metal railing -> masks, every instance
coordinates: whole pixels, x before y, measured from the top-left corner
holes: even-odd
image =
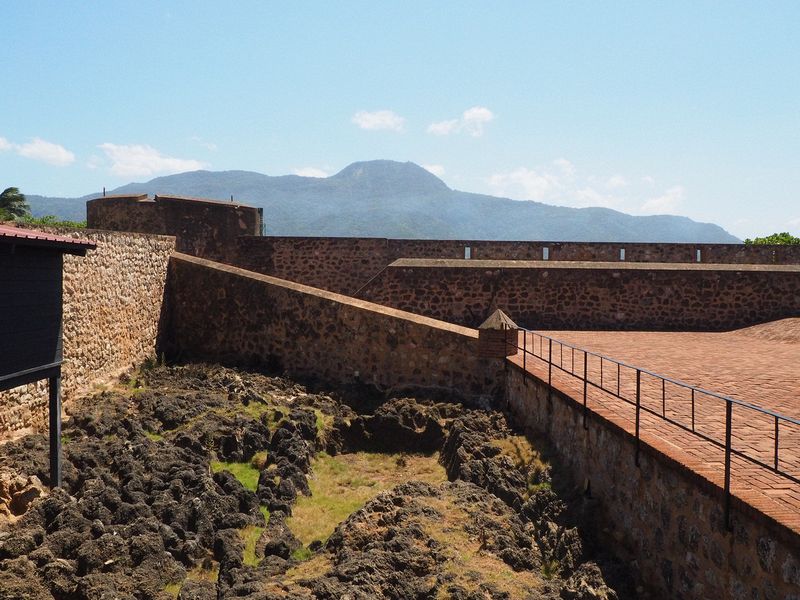
[[[724,450],[724,516],[726,525],[730,527],[731,477],[731,457],[736,456],[800,485],[800,473],[787,472],[781,462],[781,433],[788,427],[797,427],[791,433],[800,435],[800,420],[647,370],[529,330],[519,329],[522,334],[522,346],[517,336],[517,352],[522,351],[522,367],[527,374],[528,355],[547,364],[547,385],[552,388],[552,376],[555,369],[576,378],[582,385],[583,424],[586,429],[589,410],[587,403],[589,385],[635,407],[635,463],[639,465],[641,416],[642,412],[652,415],[700,438]],[[755,454],[752,438],[748,446],[733,443],[734,406],[739,416],[746,417],[747,427],[751,429],[769,425],[769,431],[761,439],[772,439],[769,460]],[[724,436],[714,414],[718,408],[720,416],[724,408]]]

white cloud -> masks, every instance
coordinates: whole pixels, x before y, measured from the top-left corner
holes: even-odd
[[[112,162],[111,173],[122,177],[135,176],[145,176],[164,173],[168,174],[201,169],[209,165],[198,160],[176,158],[161,155],[159,151],[149,145],[119,145],[111,143],[103,143],[98,146]]]
[[[431,173],[438,177],[442,177],[445,173],[445,167],[441,165],[435,164],[428,165],[422,165],[422,167]]]
[[[13,149],[14,146],[7,139],[3,137],[0,137],[0,151],[7,151]]]
[[[394,112],[390,110],[379,110],[375,111],[359,111],[351,118],[352,122],[362,129],[369,130],[389,130],[399,132],[403,130],[405,119]]]
[[[57,166],[66,166],[75,161],[75,155],[71,152],[62,146],[36,137],[27,143],[18,145],[14,144],[10,144],[7,140],[3,140],[9,149],[13,147],[20,156],[40,161]]]
[[[476,106],[464,111],[462,118],[465,130],[474,137],[478,137],[483,134],[483,130],[485,125],[494,120],[495,116],[488,108]]]
[[[646,184],[651,185],[655,184],[655,179],[651,176],[643,176],[641,179],[642,182]]]
[[[329,176],[328,172],[322,169],[314,167],[302,167],[293,169],[293,174],[300,176],[306,177],[325,178]]]
[[[441,136],[464,132],[474,137],[479,137],[483,135],[485,127],[488,123],[494,120],[495,116],[491,110],[485,107],[479,106],[474,106],[464,111],[460,118],[441,121],[430,124],[427,129],[428,133]]]
[[[648,199],[640,208],[640,212],[647,214],[661,214],[674,213],[682,202],[685,195],[685,191],[683,187],[679,185],[671,187],[660,196]]]
[[[512,171],[494,174],[489,177],[488,184],[495,192],[512,198],[541,200],[562,186],[557,175],[544,171],[538,171],[524,167],[520,167]]]
[[[800,217],[789,220],[787,223],[790,227],[800,227]]]
[[[570,161],[564,158],[560,158],[553,161],[553,165],[554,165],[560,170],[563,175],[570,177],[574,176],[576,171],[574,164]]]
[[[620,175],[615,175],[608,178],[606,182],[606,187],[610,189],[616,189],[628,186],[628,181],[624,176]]]
[[[452,119],[430,124],[427,129],[427,132],[434,135],[443,136],[459,131],[460,123],[459,119]]]

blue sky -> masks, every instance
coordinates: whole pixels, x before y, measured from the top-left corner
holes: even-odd
[[[423,164],[453,188],[572,206],[604,205],[635,214],[678,214],[717,223],[741,237],[787,230],[800,235],[800,2],[398,2],[57,2],[8,0],[0,4],[3,39],[0,61],[0,187],[15,185],[27,193],[75,196],[161,175],[199,168],[252,170],[270,174],[333,174],[353,161],[386,158]]]

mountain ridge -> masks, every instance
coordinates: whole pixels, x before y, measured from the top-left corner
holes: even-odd
[[[111,190],[108,194],[169,194],[216,199],[230,198],[263,208],[267,233],[271,235],[456,239],[647,242],[741,243],[718,225],[697,222],[685,217],[671,215],[635,216],[601,207],[574,208],[459,191],[449,188],[442,180],[415,163],[376,160],[352,163],[337,173],[325,178],[285,175],[273,176],[245,170],[214,171],[200,170],[159,177],[143,183],[130,183]],[[27,195],[35,216],[50,214],[69,220],[85,220],[85,201],[101,194],[90,194],[79,198],[58,198]]]

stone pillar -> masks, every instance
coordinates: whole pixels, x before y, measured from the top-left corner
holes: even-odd
[[[502,310],[497,309],[490,317],[479,326],[479,342],[478,346],[479,356],[483,358],[503,358],[517,354],[519,328]]]

